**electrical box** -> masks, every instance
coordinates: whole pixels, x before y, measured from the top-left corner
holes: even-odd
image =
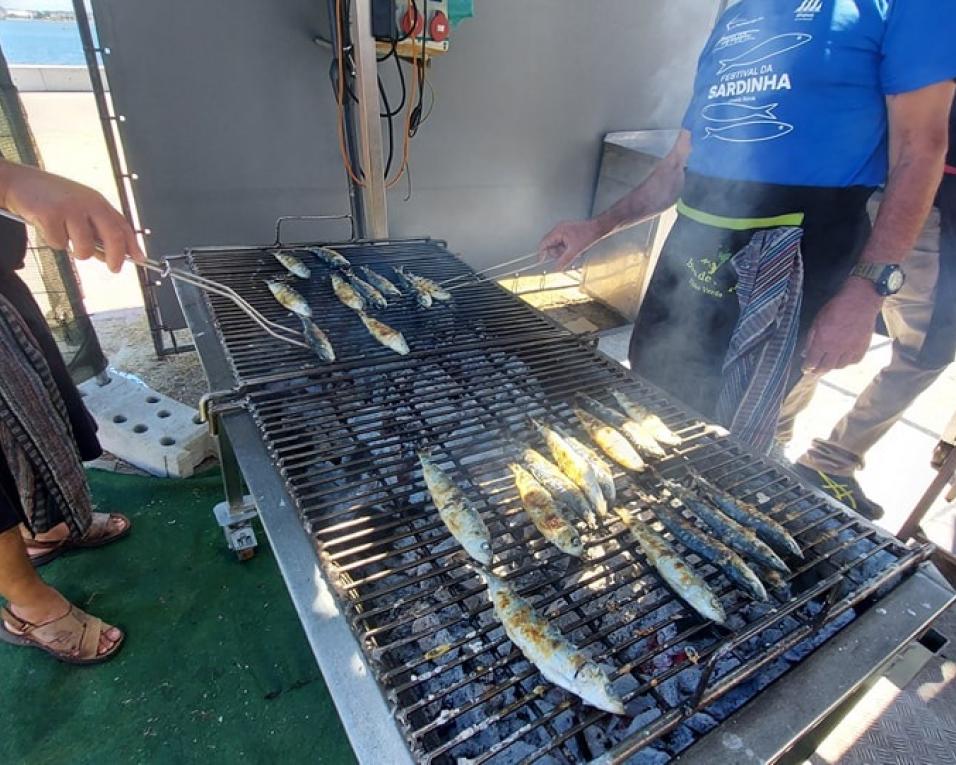
[[[449,0],[372,0],[373,33],[376,38],[379,53],[388,53],[394,41],[398,55],[404,58],[422,58],[423,50],[426,57],[447,53],[451,31],[451,20],[449,14]],[[389,15],[394,21],[394,34],[388,24]]]

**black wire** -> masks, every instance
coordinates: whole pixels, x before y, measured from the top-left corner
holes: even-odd
[[[379,77],[378,83],[380,95],[385,109],[385,113],[387,117],[388,141],[388,151],[384,174],[386,180],[390,174],[394,152],[394,129],[393,118],[397,112],[392,112],[389,103],[387,93],[380,78]]]

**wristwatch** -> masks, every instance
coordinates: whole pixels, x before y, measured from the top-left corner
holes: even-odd
[[[872,282],[876,290],[880,295],[885,297],[897,294],[903,287],[906,279],[905,274],[900,266],[895,264],[859,263],[851,271],[851,276],[857,276]]]

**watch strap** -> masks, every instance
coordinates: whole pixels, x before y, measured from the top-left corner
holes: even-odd
[[[883,277],[887,268],[892,264],[874,263],[857,263],[851,271],[851,275],[861,277],[875,283],[879,282]]]

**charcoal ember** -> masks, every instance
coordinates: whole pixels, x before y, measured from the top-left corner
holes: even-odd
[[[710,715],[705,712],[698,712],[689,718],[685,723],[690,730],[699,735],[703,735],[717,726],[718,722]]]
[[[823,643],[856,618],[856,613],[854,609],[849,609],[832,621],[819,629],[807,638],[799,643],[784,654],[784,658],[791,662],[799,662]],[[821,606],[812,602],[807,606],[815,605],[815,613],[819,611]]]
[[[629,723],[622,737],[624,739],[640,734],[650,724],[661,716],[661,712],[656,706],[644,710],[634,715],[633,719]]]
[[[702,674],[702,669],[698,666],[691,665],[677,675],[678,684],[679,688],[684,695],[688,697],[692,696],[697,690]]]
[[[682,692],[677,676],[666,679],[657,685],[656,689],[669,708],[675,708],[679,706],[686,695]]]
[[[489,761],[489,765],[517,765],[531,756],[539,748],[523,741],[519,740],[500,753],[495,756]],[[547,756],[543,759],[539,759],[534,762],[539,763],[549,762],[554,763],[559,761]],[[457,765],[466,765],[460,759]]]
[[[419,640],[419,646],[424,654],[433,647],[434,633],[440,625],[441,621],[440,617],[435,613],[431,613],[418,617],[413,621],[411,630],[414,635],[424,635]]]
[[[671,757],[665,752],[653,746],[648,746],[643,748],[628,759],[628,765],[664,765],[670,761]]]

